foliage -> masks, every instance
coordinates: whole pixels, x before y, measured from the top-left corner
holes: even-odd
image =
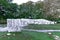
[[[54,5],[59,3],[53,2],[51,0],[46,2],[44,1],[45,2],[38,1],[40,2],[34,2],[30,1],[26,3],[20,4],[22,5],[18,5],[15,3],[11,3],[12,0],[10,1],[4,0],[0,0],[0,19],[14,18],[24,18],[37,19],[47,19],[53,21],[59,21],[60,19],[59,15],[60,17],[60,12],[57,11],[57,8],[60,9],[58,7],[60,6]],[[50,3],[55,3],[53,5]],[[53,9],[53,13],[52,11]],[[56,6],[57,6],[57,7],[56,7]]]
[[[42,2],[40,3],[34,3],[30,1],[21,5],[20,6],[20,18],[30,18],[34,19],[43,18],[42,14],[43,15],[44,15],[43,12],[43,3]]]

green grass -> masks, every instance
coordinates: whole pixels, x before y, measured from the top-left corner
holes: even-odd
[[[6,33],[4,34],[2,33],[4,35],[1,35],[0,40],[31,40],[32,38],[33,37],[23,32],[17,32],[15,33],[15,32],[11,34],[13,35],[7,36]],[[12,34],[17,34],[15,36]]]
[[[43,33],[33,32],[22,31],[24,32],[22,32],[10,33],[13,35],[8,36],[7,37],[6,32],[1,32],[0,35],[0,40],[53,40],[53,39],[49,37],[47,33]],[[13,34],[16,34],[14,37]]]
[[[6,36],[7,32],[0,32],[0,40],[54,40],[54,39],[51,35],[51,37],[47,34],[49,33],[37,32],[33,32],[24,31],[20,32],[14,32],[10,34],[12,35],[8,36],[7,35]],[[56,35],[60,37],[60,32],[52,32],[52,35]],[[13,35],[14,33],[15,35],[16,36]]]
[[[45,33],[39,32],[41,33],[35,32],[25,32],[28,34],[32,36],[33,38],[33,40],[53,40],[53,38],[50,38],[47,33]]]
[[[40,24],[42,25],[35,24],[31,24],[23,28],[28,29],[34,29],[43,30],[47,29],[48,31],[49,29],[52,30],[50,29],[58,30],[56,29],[60,30],[60,24],[54,24],[46,25]]]

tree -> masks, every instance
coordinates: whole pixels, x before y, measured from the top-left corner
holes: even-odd
[[[17,18],[18,14],[19,16],[18,11],[18,5],[14,3],[12,3],[11,2],[10,7],[7,8],[8,13],[7,11],[8,15],[7,13],[8,17],[9,18]]]
[[[32,19],[43,18],[42,15],[44,15],[43,12],[43,2],[37,3],[39,2],[35,3],[31,1],[28,2],[21,5],[20,6],[20,18],[31,18]]]
[[[45,0],[44,3],[44,8],[46,16],[46,19],[54,21],[58,21],[56,20],[60,19],[59,16],[60,16],[60,12],[58,12],[58,8],[59,10],[60,8],[59,4],[60,6],[59,2],[60,2],[59,0]]]
[[[8,1],[10,0],[0,0],[0,19],[3,18],[1,19],[13,18],[17,18],[18,14],[19,16],[18,11],[18,5],[14,3],[9,3],[13,0]]]

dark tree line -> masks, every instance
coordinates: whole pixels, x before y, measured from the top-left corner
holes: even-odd
[[[45,2],[41,2],[41,1],[35,3],[31,1],[30,1],[26,3],[20,4],[22,5],[18,5],[15,3],[11,3],[12,0],[0,0],[0,19],[4,19],[13,18],[15,19],[20,18],[25,18],[29,19],[27,18],[32,19],[46,19],[50,20],[55,21],[60,19],[58,16],[59,16],[59,12],[55,11],[51,12],[53,11],[50,11],[55,9],[52,7],[56,7],[52,5],[52,6],[50,6],[52,2],[53,3],[52,1]]]

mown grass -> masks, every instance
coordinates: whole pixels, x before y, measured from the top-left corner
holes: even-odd
[[[50,29],[56,30],[60,30],[60,24],[51,24],[47,25],[43,24],[40,25],[36,24],[30,24],[30,25],[23,27],[26,29],[32,29],[43,30],[52,30]]]
[[[24,32],[15,32],[10,34],[13,34],[9,36],[5,35],[8,33],[4,32],[2,32],[0,33],[1,37],[0,35],[0,40],[53,40],[53,39],[49,37],[47,33],[43,33],[33,32],[22,31]],[[14,33],[15,35],[16,36],[13,35]],[[3,35],[2,36],[2,34],[3,34]]]
[[[47,34],[49,33],[44,32],[46,33],[40,32],[33,32],[24,31],[20,32],[11,32],[11,35],[7,35],[6,36],[7,32],[0,32],[0,40],[54,40],[54,39],[51,35],[51,37]],[[52,35],[56,35],[60,37],[60,32],[52,32]],[[16,35],[13,35],[14,34]]]
[[[23,32],[15,32],[10,34],[13,34],[9,36],[5,34],[3,34],[0,38],[0,40],[29,40],[33,39],[32,36],[29,35]],[[15,35],[16,36],[13,35],[14,33]]]

